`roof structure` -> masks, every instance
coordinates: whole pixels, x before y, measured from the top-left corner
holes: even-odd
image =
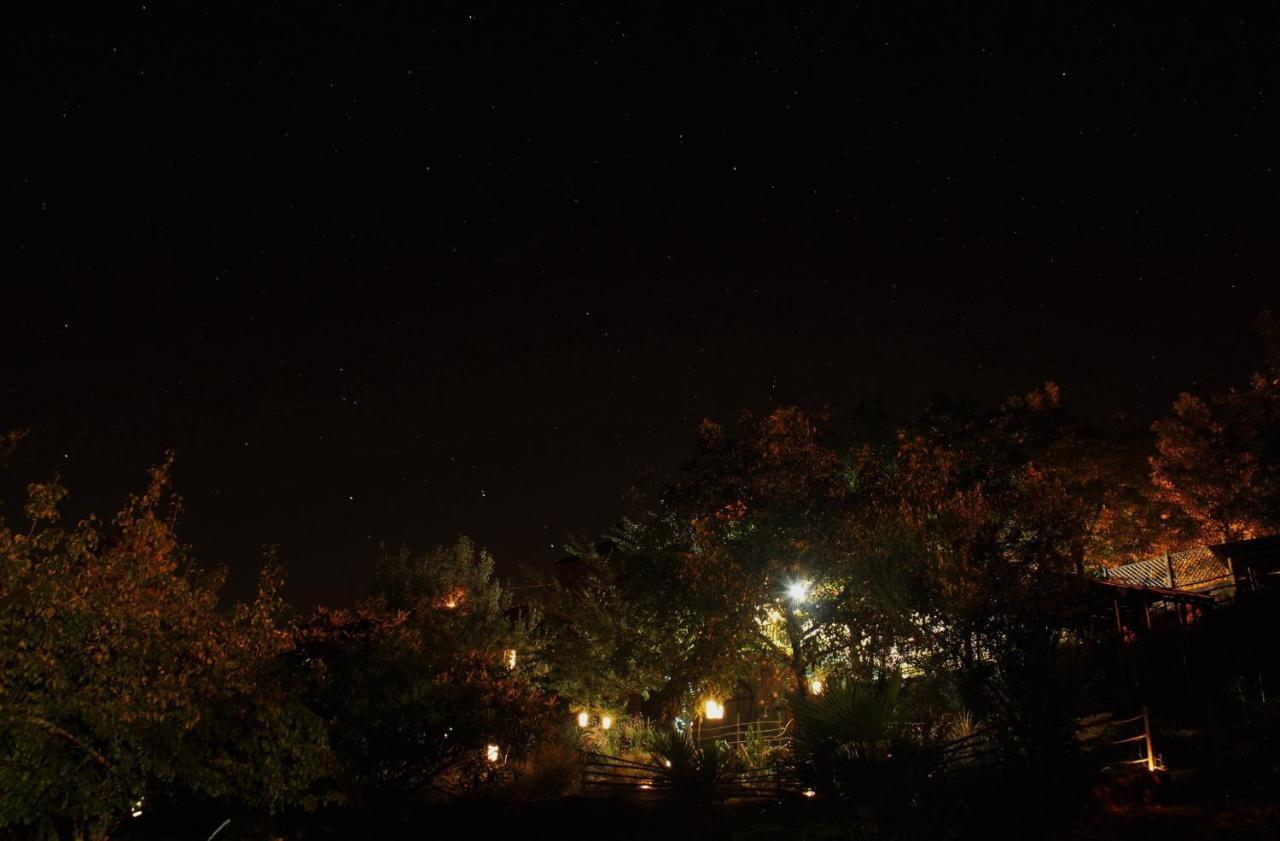
[[[1187,550],[1169,553],[1116,567],[1102,570],[1099,577],[1106,581],[1157,590],[1215,594],[1229,597],[1234,583],[1234,576],[1225,556],[1216,551],[1221,547],[1198,546]]]

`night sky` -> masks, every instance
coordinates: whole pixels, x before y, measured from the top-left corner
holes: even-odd
[[[624,492],[646,473],[668,474],[688,455],[701,417],[732,418],[738,409],[876,402],[907,415],[940,391],[991,402],[1053,378],[1081,412],[1104,422],[1120,410],[1141,427],[1178,393],[1239,383],[1250,369],[1249,319],[1276,303],[1280,152],[1278,16],[1264,5],[1003,3],[776,4],[258,3],[105,3],[15,23],[17,83],[8,85],[5,198],[11,210],[0,313],[0,427],[32,431],[0,483],[11,522],[25,481],[61,474],[76,510],[110,511],[171,448],[186,509],[183,532],[203,565],[228,564],[232,596],[248,593],[264,543],[280,544],[295,604],[348,603],[363,592],[379,542],[425,546],[466,532],[493,549],[505,574],[555,559],[567,533],[599,533],[622,511]]]

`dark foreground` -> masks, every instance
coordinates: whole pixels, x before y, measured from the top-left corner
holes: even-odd
[[[206,838],[230,817],[230,822],[214,835],[217,841],[371,839],[521,839],[660,841],[755,841],[759,839],[918,839],[1063,839],[1067,841],[1171,840],[1242,841],[1280,838],[1280,804],[1267,785],[1242,794],[1210,790],[1208,782],[1137,776],[1101,783],[1079,798],[1056,798],[1015,786],[971,792],[948,803],[921,803],[890,816],[833,808],[820,802],[798,798],[766,805],[724,804],[714,806],[621,798],[570,796],[524,803],[502,796],[473,797],[408,809],[391,804],[364,810],[330,810],[308,815],[274,816],[220,813],[207,807],[163,809],[119,827],[112,837],[121,841]]]

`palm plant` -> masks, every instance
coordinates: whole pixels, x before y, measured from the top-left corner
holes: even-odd
[[[727,784],[738,769],[735,755],[721,742],[709,742],[699,745],[688,732],[681,732],[671,728],[661,728],[650,732],[648,740],[648,750],[655,763],[663,768],[663,774],[673,799],[691,805],[705,806],[721,799],[725,794]]]
[[[881,683],[846,682],[828,687],[822,695],[791,699],[796,723],[794,758],[796,775],[822,798],[851,805],[885,806],[894,803],[913,805],[928,784],[938,760],[931,728],[907,721],[901,698],[901,681],[894,679]]]

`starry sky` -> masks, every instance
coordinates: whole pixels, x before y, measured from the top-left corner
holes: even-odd
[[[10,219],[0,312],[0,427],[32,431],[0,484],[10,520],[23,482],[56,474],[71,486],[75,510],[109,511],[170,448],[186,507],[183,533],[204,565],[228,564],[231,595],[248,593],[264,544],[279,544],[299,607],[357,599],[379,543],[433,544],[465,531],[493,549],[505,574],[554,561],[567,533],[599,533],[641,476],[669,474],[689,452],[699,420],[788,403],[816,407],[874,401],[907,415],[940,391],[991,402],[1053,378],[1084,414],[1145,425],[1179,392],[1238,383],[1250,368],[1249,318],[1277,300],[1278,18],[1262,4],[1168,4],[1139,10],[1112,3],[675,4],[260,2],[102,4],[19,20],[5,185]]]

